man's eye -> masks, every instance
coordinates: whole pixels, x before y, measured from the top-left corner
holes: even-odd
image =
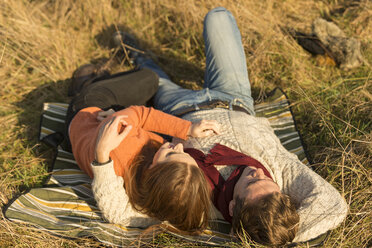
[[[252,184],[253,184],[259,180],[253,180],[249,182],[248,182],[246,186],[247,187]]]

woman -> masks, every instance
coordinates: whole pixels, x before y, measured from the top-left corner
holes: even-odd
[[[168,221],[175,227],[183,231],[196,232],[206,227],[209,214],[209,190],[203,174],[194,161],[188,154],[183,152],[182,145],[173,146],[169,143],[164,143],[164,139],[155,133],[160,133],[183,139],[189,137],[205,137],[213,133],[219,133],[218,124],[214,121],[202,121],[198,123],[192,123],[151,108],[140,106],[127,107],[132,104],[144,105],[157,90],[158,78],[156,74],[146,69],[125,74],[120,74],[95,82],[90,82],[82,84],[80,78],[87,82],[85,75],[95,71],[82,68],[75,73],[73,77],[75,86],[84,85],[83,89],[76,94],[69,107],[67,122],[72,151],[79,166],[83,170],[94,179],[92,188],[99,207],[106,219],[113,223],[126,224],[133,224],[134,212],[119,204],[129,201],[134,209],[162,221]],[[148,225],[147,218],[140,218],[136,225]],[[112,109],[102,111],[111,107],[120,108],[129,107],[116,112]],[[124,178],[124,187],[116,185],[123,185]]]

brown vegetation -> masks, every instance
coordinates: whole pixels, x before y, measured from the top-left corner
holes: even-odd
[[[202,21],[205,14],[215,6],[224,6],[234,13],[241,31],[254,95],[258,102],[271,89],[277,86],[282,87],[289,95],[299,127],[318,173],[338,189],[349,203],[350,213],[346,221],[332,233],[325,247],[371,247],[371,190],[372,138],[371,134],[372,116],[372,75],[370,66],[372,59],[372,3],[367,0],[314,0],[306,1],[288,0],[284,1],[224,0],[220,1],[208,0],[109,0],[105,1],[93,0],[78,1],[72,0],[57,1],[51,0],[1,0],[0,11],[0,207],[6,205],[14,196],[27,188],[40,186],[47,175],[47,168],[52,157],[51,151],[37,142],[38,126],[42,103],[46,101],[68,101],[66,94],[70,76],[77,67],[86,63],[108,60],[113,71],[127,70],[129,66],[114,63],[113,54],[114,50],[110,48],[110,38],[115,29],[122,29],[136,35],[143,46],[157,57],[160,64],[175,81],[189,88],[198,88],[202,84],[204,60],[202,33]],[[346,72],[333,67],[322,67],[288,35],[280,27],[290,27],[303,31],[309,31],[312,21],[319,16],[332,20],[348,35],[360,40],[365,63],[359,68]],[[84,239],[74,241],[57,238],[34,228],[10,222],[0,214],[0,247],[94,247],[98,245],[95,241]],[[182,246],[180,241],[171,241],[166,237],[162,237],[159,246]]]

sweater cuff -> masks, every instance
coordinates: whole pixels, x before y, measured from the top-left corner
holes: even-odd
[[[112,160],[110,157],[109,160],[107,162],[101,163],[96,160],[97,159],[93,160],[93,162],[91,164],[91,166],[103,166],[113,161]]]
[[[95,181],[105,180],[114,179],[116,180],[117,175],[115,173],[114,166],[113,166],[114,164],[112,160],[111,159],[108,163],[100,165],[95,165],[92,163],[91,162],[91,167],[93,172]]]

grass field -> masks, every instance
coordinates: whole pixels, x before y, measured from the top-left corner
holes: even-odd
[[[2,208],[15,196],[28,188],[41,186],[48,173],[47,168],[51,161],[52,151],[37,141],[39,120],[43,101],[59,101],[68,102],[67,89],[72,72],[81,64],[103,62],[115,72],[130,69],[126,63],[118,63],[114,58],[115,51],[109,47],[111,35],[117,29],[125,30],[137,36],[141,44],[156,56],[159,63],[174,81],[188,88],[198,89],[202,84],[205,60],[202,36],[202,21],[205,14],[214,7],[223,6],[229,9],[234,15],[241,31],[254,98],[258,101],[269,91],[277,86],[284,88],[292,103],[297,122],[317,172],[339,190],[349,204],[350,212],[344,223],[332,232],[325,247],[371,247],[372,227],[371,221],[372,107],[372,2],[365,0],[354,1],[350,0],[265,0],[261,1],[249,0],[121,0],[87,0],[83,1],[67,0],[61,1],[49,0],[0,0],[0,204]],[[282,31],[282,27],[289,27],[307,32],[311,30],[311,22],[319,16],[333,21],[349,36],[360,40],[365,63],[356,69],[344,71],[332,66],[321,66],[318,61],[300,47],[292,38]],[[0,213],[0,247],[97,247],[98,243],[90,239],[70,240],[58,238],[28,226],[24,226],[10,222]],[[156,246],[193,246],[164,236]]]

